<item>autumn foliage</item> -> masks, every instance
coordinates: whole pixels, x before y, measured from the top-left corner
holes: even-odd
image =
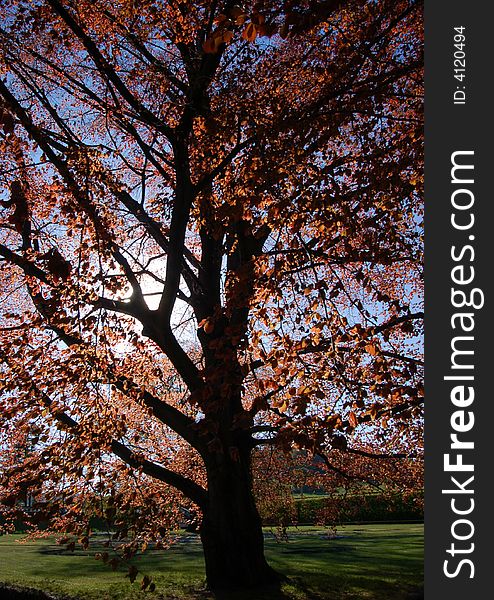
[[[264,559],[260,517],[252,489],[262,503],[258,473],[270,466],[270,481],[291,482],[279,456],[318,459],[328,489],[358,479],[412,488],[420,478],[422,387],[422,50],[421,3],[410,0],[321,0],[248,2],[212,1],[0,0],[0,266],[2,274],[1,361],[3,527],[16,520],[49,522],[72,543],[90,544],[90,519],[99,516],[112,533],[120,554],[100,557],[113,566],[150,543],[169,544],[169,530],[188,519],[199,522],[210,586],[253,585],[277,578]],[[265,462],[272,447],[280,468]]]

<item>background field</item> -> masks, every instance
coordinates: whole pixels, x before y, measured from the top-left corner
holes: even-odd
[[[278,542],[270,530],[265,529],[268,562],[288,576],[280,591],[272,590],[246,595],[225,594],[224,600],[274,600],[281,599],[306,600],[409,600],[422,598],[423,560],[423,524],[382,524],[377,525],[343,526],[338,529],[336,537],[332,538],[327,530],[315,527],[289,528],[287,541]],[[22,542],[22,535],[0,537],[0,581],[33,587],[53,592],[91,600],[138,600],[142,598],[174,600],[208,600],[214,597],[204,590],[204,566],[199,539],[193,534],[180,534],[179,542],[167,551],[151,550],[134,562],[143,573],[151,576],[156,584],[156,593],[140,592],[138,580],[132,586],[122,570],[113,572],[92,556],[102,548],[95,544],[87,551],[77,550],[72,553],[55,544],[53,539]]]

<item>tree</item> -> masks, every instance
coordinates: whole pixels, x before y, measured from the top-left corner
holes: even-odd
[[[4,468],[8,505],[15,508],[22,489],[30,489],[61,528],[84,531],[88,514],[98,509],[126,536],[131,528],[152,539],[180,518],[178,504],[198,512],[209,585],[214,588],[262,584],[278,578],[264,558],[261,522],[252,491],[252,452],[255,447],[275,444],[289,452],[294,446],[323,457],[330,470],[332,453],[358,452],[361,437],[369,454],[410,456],[420,445],[420,413],[423,400],[421,348],[421,252],[422,78],[421,3],[413,0],[322,0],[249,2],[211,1],[1,0],[3,19],[0,29],[1,217],[3,421],[9,436],[30,438],[24,460]]]

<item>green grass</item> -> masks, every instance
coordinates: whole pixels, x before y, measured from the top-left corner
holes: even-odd
[[[337,539],[328,539],[327,531],[314,527],[303,527],[289,530],[289,541],[278,543],[267,531],[266,552],[270,564],[289,578],[279,593],[272,590],[251,592],[247,595],[228,593],[220,600],[322,600],[406,600],[419,597],[423,575],[423,525],[404,525],[384,524],[339,527]],[[149,551],[135,563],[142,572],[151,575],[157,587],[156,593],[140,592],[138,582],[131,585],[122,570],[115,572],[94,559],[93,554],[102,550],[95,545],[87,551],[77,550],[71,553],[54,544],[54,539],[20,542],[22,535],[0,537],[0,581],[31,587],[91,600],[209,600],[215,597],[204,590],[204,565],[200,545],[195,536],[187,535],[182,541],[166,551]]]

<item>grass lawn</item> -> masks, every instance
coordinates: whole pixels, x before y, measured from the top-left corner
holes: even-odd
[[[251,592],[247,595],[229,593],[217,598],[223,600],[358,600],[412,600],[420,597],[423,575],[423,526],[416,524],[401,525],[384,524],[339,527],[337,539],[328,539],[326,530],[314,527],[290,528],[288,542],[277,542],[267,529],[266,552],[270,564],[289,578],[279,591],[271,590]],[[156,584],[155,593],[139,591],[139,578],[132,586],[122,571],[114,572],[93,558],[93,554],[101,549],[94,545],[87,551],[76,550],[73,554],[55,544],[53,539],[20,543],[21,535],[0,537],[0,582],[7,582],[91,600],[210,600],[215,597],[204,590],[204,566],[200,543],[195,535],[184,535],[179,543],[165,551],[152,550],[133,562],[142,572],[151,576]]]

